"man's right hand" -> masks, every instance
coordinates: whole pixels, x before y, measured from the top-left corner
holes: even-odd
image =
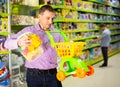
[[[95,42],[95,40],[91,40],[88,42],[93,43]]]

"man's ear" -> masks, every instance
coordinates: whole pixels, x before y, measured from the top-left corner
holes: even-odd
[[[42,17],[41,16],[41,14],[38,14],[38,18]]]

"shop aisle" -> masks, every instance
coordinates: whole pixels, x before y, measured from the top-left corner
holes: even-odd
[[[95,72],[93,76],[87,77],[82,79],[80,78],[75,77],[77,78],[75,78],[71,76],[67,77],[65,81],[62,82],[63,86],[64,87],[120,87],[120,53],[118,54],[117,54],[113,56],[110,58],[109,57],[109,62],[108,67],[100,68],[99,67],[100,64],[101,66],[102,62],[98,63],[94,65],[93,64],[95,71]]]

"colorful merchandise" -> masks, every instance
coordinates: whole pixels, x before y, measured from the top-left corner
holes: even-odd
[[[4,32],[8,30],[8,18],[0,18],[0,31],[4,31]]]
[[[0,0],[0,13],[6,13],[7,11],[7,0]]]
[[[4,36],[0,36],[0,51],[6,51],[7,50],[4,46],[4,41],[5,43],[6,37]]]
[[[31,40],[31,45],[29,46],[24,47],[20,47],[20,51],[23,56],[28,60],[30,61],[36,59],[37,59],[37,57],[43,53],[43,49],[41,45],[42,45],[42,41],[41,40],[37,35],[30,32],[28,32],[23,34],[17,39],[26,38],[27,38]]]
[[[64,5],[67,6],[72,6],[72,0],[64,0]]]
[[[10,77],[9,79],[10,76],[6,67],[3,63],[3,62],[0,61],[0,87],[3,86],[4,87],[5,86],[9,86],[10,84]]]

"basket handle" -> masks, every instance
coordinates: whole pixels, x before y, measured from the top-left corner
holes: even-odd
[[[45,32],[48,36],[50,40],[52,46],[54,47],[55,46],[55,42],[51,34],[52,33],[60,33],[62,36],[65,42],[68,42],[69,41],[65,34],[60,30],[56,29],[58,30],[49,31],[45,31]],[[51,32],[51,33],[50,34],[50,32]]]
[[[60,33],[64,39],[65,43],[66,42],[70,41],[68,39],[62,30],[58,30],[61,32]]]
[[[48,36],[50,40],[50,42],[53,48],[55,46],[55,42],[52,36],[49,31],[45,31],[45,32]]]

